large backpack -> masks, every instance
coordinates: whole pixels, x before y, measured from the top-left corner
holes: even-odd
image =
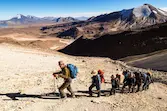
[[[105,82],[104,73],[102,70],[98,70],[98,74],[100,75],[101,83],[104,83]]]
[[[70,75],[72,79],[76,78],[78,73],[78,69],[75,65],[71,64],[67,64],[67,68],[68,67],[70,71]]]

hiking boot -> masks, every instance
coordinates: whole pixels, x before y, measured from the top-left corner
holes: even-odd
[[[93,95],[91,94],[87,97],[93,97]]]
[[[76,96],[74,95],[72,95],[71,98],[76,98]]]
[[[112,94],[112,92],[110,92],[110,97]]]
[[[99,92],[97,97],[100,97],[101,95]]]
[[[62,96],[61,99],[67,99],[67,96]]]
[[[101,95],[96,96],[99,97],[101,97]]]

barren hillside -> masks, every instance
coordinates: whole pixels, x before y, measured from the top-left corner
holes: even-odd
[[[159,24],[152,26],[148,27],[133,31],[126,31],[121,33],[115,34],[107,34],[95,39],[88,39],[84,37],[82,37],[76,40],[76,41],[69,45],[65,48],[59,51],[66,53],[67,54],[68,54],[80,56],[91,56],[109,57],[113,59],[119,59],[130,56],[145,54],[160,50],[166,49],[167,47],[167,35],[166,31],[167,27],[167,23],[162,23],[164,24]]]

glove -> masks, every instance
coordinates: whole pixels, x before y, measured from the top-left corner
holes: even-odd
[[[53,73],[53,76],[57,78],[57,74]]]

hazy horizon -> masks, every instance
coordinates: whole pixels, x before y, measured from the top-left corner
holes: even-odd
[[[88,0],[84,0],[78,1],[79,0],[74,0],[66,1],[68,0],[61,1],[49,0],[45,1],[35,0],[36,1],[30,0],[23,0],[25,1],[19,0],[6,0],[0,2],[0,16],[1,14],[0,20],[6,20],[11,18],[17,15],[17,14],[30,15],[36,16],[39,17],[46,17],[50,16],[57,17],[69,17],[67,16],[74,17],[83,17],[81,16],[87,17],[96,16],[102,14],[109,13],[114,11],[118,11],[123,9],[127,9],[137,7],[142,5],[145,3],[147,3],[159,8],[166,10],[167,8],[167,1],[163,0],[158,1],[156,0],[139,0],[141,1],[127,0],[122,1],[120,0],[105,0],[105,2],[100,0],[91,0],[93,1]]]

